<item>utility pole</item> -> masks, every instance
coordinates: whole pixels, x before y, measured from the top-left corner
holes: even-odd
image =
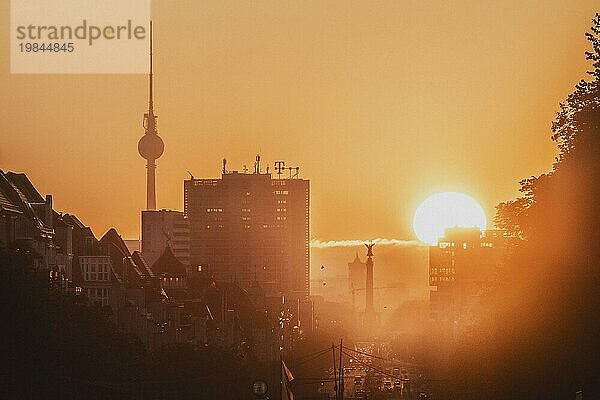
[[[335,351],[335,347],[333,343],[332,344],[333,366],[334,381],[334,385],[335,399],[338,400],[339,400],[337,380],[336,367]]]
[[[344,374],[342,360],[343,339],[341,337],[340,342],[340,349],[339,370],[339,375],[340,379],[339,390],[340,395],[339,396],[340,400],[344,400]]]

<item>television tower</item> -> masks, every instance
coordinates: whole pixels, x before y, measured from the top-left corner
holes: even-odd
[[[151,20],[150,25],[150,54],[149,89],[149,105],[148,112],[144,114],[143,122],[144,134],[138,143],[138,152],[147,162],[147,201],[146,210],[156,210],[156,200],[155,179],[156,159],[160,158],[164,151],[164,144],[162,139],[158,136],[157,127],[157,117],[154,113],[153,86],[153,27]]]

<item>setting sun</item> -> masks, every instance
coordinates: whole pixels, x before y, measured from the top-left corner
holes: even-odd
[[[435,193],[430,196],[421,203],[415,212],[413,220],[413,228],[419,240],[429,244],[436,244],[439,238],[443,236],[445,229],[451,227],[478,227],[482,229],[486,229],[487,223],[485,214],[481,206],[471,197],[462,193],[452,192]]]

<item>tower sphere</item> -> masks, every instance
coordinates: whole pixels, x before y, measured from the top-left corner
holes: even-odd
[[[138,149],[139,153],[144,159],[149,160],[154,160],[159,158],[163,154],[164,150],[164,144],[162,139],[158,135],[154,134],[144,134],[138,143]]]

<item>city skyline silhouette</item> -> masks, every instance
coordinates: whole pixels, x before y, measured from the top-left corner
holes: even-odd
[[[550,123],[564,94],[585,74],[585,40],[580,31],[594,11],[592,1],[565,4],[561,2],[522,3],[518,6],[456,7],[442,4],[412,5],[385,3],[367,12],[367,3],[353,2],[339,7],[311,2],[300,5],[245,4],[237,7],[154,3],[156,93],[160,128],[168,145],[157,172],[157,208],[181,209],[183,197],[182,182],[188,170],[197,176],[217,177],[224,156],[235,170],[251,164],[255,153],[260,153],[267,164],[282,159],[302,165],[303,175],[313,180],[312,236],[320,241],[378,237],[411,240],[411,216],[420,202],[435,191],[465,191],[481,203],[490,220],[496,204],[517,195],[517,180],[547,170],[557,153],[549,137]],[[97,235],[115,225],[127,239],[139,238],[140,220],[136,212],[145,205],[144,166],[136,155],[136,143],[143,131],[139,117],[147,108],[147,76],[138,75],[11,75],[4,71],[0,77],[0,87],[11,93],[0,104],[7,112],[0,161],[19,171],[27,171],[44,191],[55,193],[61,207],[86,215]],[[56,165],[65,175],[60,178],[45,166]],[[0,16],[8,21],[8,4],[1,5]],[[117,210],[108,205],[113,198],[124,205]],[[99,216],[109,213],[115,218],[110,224]],[[85,193],[93,191],[98,202],[92,203]],[[382,192],[369,190],[369,178]],[[64,179],[86,189],[63,184]],[[32,157],[40,161],[33,165],[27,161]]]

